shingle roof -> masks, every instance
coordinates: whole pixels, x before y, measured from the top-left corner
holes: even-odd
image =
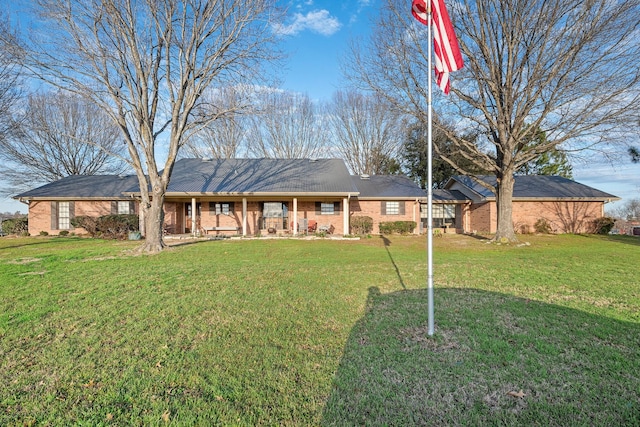
[[[50,199],[73,198],[117,199],[125,199],[124,192],[134,190],[139,188],[137,177],[134,175],[123,176],[109,175],[72,175],[20,194],[14,197],[16,199]]]
[[[462,192],[455,190],[434,189],[432,196],[434,202],[460,201],[469,201],[468,197],[465,196]]]
[[[316,160],[298,159],[217,159],[210,160],[196,159],[180,159],[175,164],[167,193],[225,193],[229,194],[294,193],[353,193],[355,196],[358,190],[352,182],[344,162],[339,159],[320,159]]]
[[[585,185],[564,177],[556,176],[534,175],[519,175],[515,177],[513,195],[513,199],[578,199],[582,200],[587,199],[597,200],[618,199],[618,197]],[[468,176],[455,176],[450,178],[469,188],[485,199],[491,199],[496,198],[494,194]],[[496,185],[496,176],[478,176],[478,178],[491,185]]]
[[[427,196],[426,192],[420,188],[417,184],[405,176],[397,175],[375,175],[371,176],[352,176],[351,178],[354,184],[359,190],[359,198],[374,198],[378,197],[387,198],[391,197],[406,198],[414,198],[418,197],[422,198]]]

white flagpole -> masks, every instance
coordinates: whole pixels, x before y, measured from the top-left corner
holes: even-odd
[[[433,213],[432,209],[433,193],[432,170],[432,71],[432,13],[431,0],[427,0],[428,45],[428,111],[428,119],[427,174],[427,214],[428,219],[427,232],[427,265],[428,315],[428,336],[434,335],[434,315],[433,262]]]

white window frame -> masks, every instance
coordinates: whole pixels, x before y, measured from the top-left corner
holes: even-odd
[[[385,214],[388,215],[400,215],[400,202],[398,201],[387,201],[385,207]]]
[[[320,207],[320,214],[323,215],[335,215],[335,205],[333,202],[327,203],[329,202],[321,202]]]
[[[216,202],[215,205],[215,215],[227,215],[227,216],[231,214],[231,211],[230,206],[231,206],[230,202]]]
[[[118,201],[117,204],[117,214],[130,214],[130,202],[128,201]]]
[[[432,211],[433,223],[434,227],[454,226],[456,223],[456,212],[457,204],[451,204],[433,203],[432,206]],[[421,217],[426,220],[427,218],[427,204],[421,206]]]
[[[59,201],[58,204],[58,210],[57,214],[58,228],[60,230],[67,230],[71,229],[71,225],[70,220],[71,219],[70,212],[70,202],[66,201]]]

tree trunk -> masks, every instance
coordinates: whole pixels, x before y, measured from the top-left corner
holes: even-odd
[[[496,196],[497,212],[497,227],[496,234],[494,238],[495,242],[515,242],[518,240],[514,231],[512,213],[512,205],[514,182],[513,174],[509,173],[505,173],[502,177],[498,178],[496,188],[497,192]]]
[[[150,253],[156,253],[161,251],[166,246],[163,240],[163,235],[164,213],[163,207],[164,203],[164,191],[162,192],[154,193],[153,197],[150,201],[148,208],[142,208],[144,217],[145,241],[140,250],[141,252]]]

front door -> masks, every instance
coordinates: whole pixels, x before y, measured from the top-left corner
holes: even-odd
[[[192,214],[192,205],[190,201],[189,203],[185,203],[185,233],[190,233],[193,231]],[[196,221],[195,228],[196,230],[200,229],[200,225],[201,221],[200,222],[201,212],[201,203],[197,201],[196,206]]]

